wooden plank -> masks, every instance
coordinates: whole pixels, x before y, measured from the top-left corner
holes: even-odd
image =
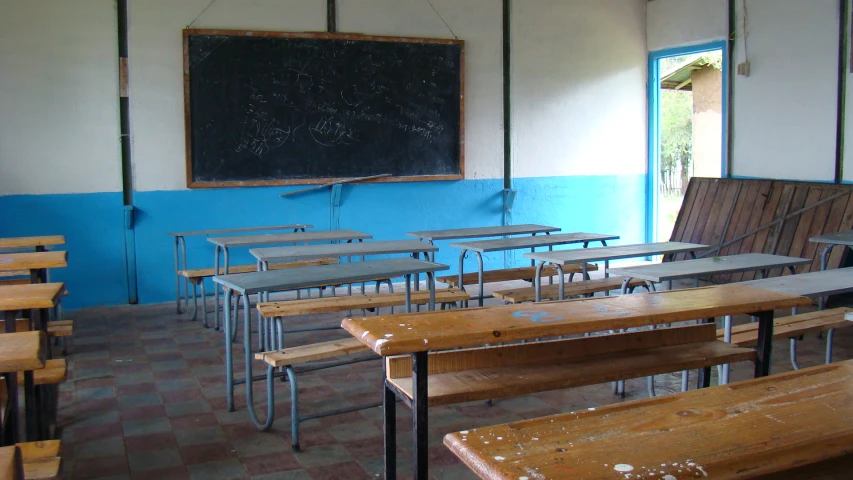
[[[259,303],[256,308],[264,318],[323,313],[361,309],[370,309],[405,305],[405,293],[400,292],[396,293],[386,293],[317,298],[276,302]],[[435,291],[435,299],[436,303],[456,302],[469,300],[470,296],[466,292],[456,289],[441,289]],[[428,304],[430,296],[429,291],[411,291],[411,304],[416,305]]]
[[[501,282],[513,280],[526,280],[534,278],[536,267],[518,267],[506,269],[483,271],[483,282],[488,283]],[[447,276],[436,277],[436,281],[447,284],[452,287],[458,287],[458,275],[449,275]],[[477,285],[479,277],[477,272],[463,274],[463,285]],[[562,265],[563,274],[581,273],[583,269],[583,265],[577,264],[575,265]],[[554,265],[547,265],[542,268],[541,277],[550,277],[560,274]],[[592,264],[587,266],[587,271],[597,271],[599,266]]]
[[[326,231],[318,231],[287,233],[269,234],[235,236],[215,237],[208,238],[207,241],[214,244],[223,247],[243,247],[280,244],[291,244],[314,242],[322,242],[369,239],[374,237],[369,234],[352,230],[328,230]]]
[[[48,246],[64,245],[66,241],[64,235],[54,235],[52,236],[38,236],[22,237],[0,238],[0,249],[13,248],[45,247]]]
[[[12,446],[0,447],[0,478],[7,480],[24,480],[24,471],[20,449],[13,445]]]
[[[811,242],[810,239],[824,231],[826,224],[833,202],[828,202],[820,205],[813,210],[809,226],[805,233],[805,238],[801,250],[797,255],[806,258],[812,259],[812,263],[803,269],[804,272],[818,271],[820,268],[820,254],[817,243]],[[837,192],[833,189],[823,189],[819,200],[824,200]],[[793,246],[791,252],[795,251]]]
[[[837,231],[850,230],[853,226],[853,193],[847,199],[844,209],[844,212],[840,220]],[[827,264],[827,268],[837,268],[845,261],[847,254],[847,249],[838,248],[831,251]]]
[[[784,221],[780,226],[778,239],[774,247],[773,254],[784,254],[790,251],[794,242],[794,238],[804,214],[814,211],[812,209]],[[786,214],[800,210],[809,205],[816,203],[819,199],[819,192],[814,197],[814,202],[807,203],[808,199],[812,194],[813,189],[806,185],[797,185],[789,210],[784,213]],[[774,269],[769,272],[768,276],[778,276],[782,274],[782,269]]]
[[[705,243],[703,244],[714,245],[706,240],[710,240],[709,236],[704,233],[711,230],[710,224],[715,223],[718,216],[722,204],[722,200],[728,188],[729,183],[721,181],[720,179],[714,179],[708,188],[708,197],[704,200],[702,214],[698,222],[691,238],[692,243]]]
[[[0,372],[15,372],[35,370],[43,368],[45,364],[45,353],[43,347],[45,342],[43,332],[39,331],[33,331],[31,332],[9,333],[0,335]]]
[[[428,406],[438,406],[480,400],[503,398],[560,389],[577,387],[689,369],[708,367],[720,364],[754,360],[756,350],[736,347],[719,341],[702,342],[616,352],[599,355],[555,359],[547,361],[508,366],[491,367],[428,375]],[[388,380],[411,398],[413,381],[410,376]]]
[[[519,235],[555,232],[562,230],[558,227],[533,224],[520,224],[518,225],[492,226],[449,229],[445,229],[409,232],[406,235],[412,236],[422,240],[428,240],[432,241],[471,238],[483,238],[514,235]]]
[[[50,359],[45,361],[44,367],[34,370],[34,385],[54,385],[66,381],[67,367],[66,361],[63,357],[59,359]],[[20,374],[17,379],[19,387],[24,385],[24,376]]]
[[[693,206],[697,196],[697,190],[699,187],[699,181],[690,181],[679,209],[670,239],[671,242],[679,241],[683,236],[684,229],[686,225],[686,220],[691,214]]]
[[[710,232],[710,236],[707,243],[713,247],[721,244],[727,233],[735,213],[737,202],[741,192],[742,184],[738,183],[736,184],[729,184],[717,215],[710,219],[715,221]]]
[[[746,232],[750,217],[755,208],[756,199],[759,193],[759,185],[754,182],[743,182],[741,196],[738,198],[743,200],[735,204],[735,212],[732,219],[732,224],[726,235],[723,239],[723,243],[727,243],[730,240]],[[725,246],[718,254],[723,255],[735,254],[737,250],[738,243]]]
[[[618,276],[611,276],[607,278],[580,281],[574,282],[566,282],[564,285],[564,298],[569,298],[582,295],[592,294],[621,288],[624,277]],[[535,287],[522,287],[513,289],[494,291],[493,296],[508,302],[513,303],[530,302],[535,301]],[[540,288],[540,299],[545,300],[559,298],[559,284],[552,285],[542,285]],[[633,280],[629,282],[629,287],[633,288],[646,285],[643,280]]]
[[[30,270],[67,267],[67,251],[48,251],[46,252],[35,252],[4,254],[0,254],[0,271]]]
[[[522,304],[443,311],[344,319],[342,327],[382,356],[478,346],[499,342],[508,342],[621,329],[730,315],[743,314],[807,305],[812,303],[806,298],[739,285],[717,286],[660,292],[538,303],[533,305]]]
[[[750,210],[750,214],[747,225],[746,231],[737,236],[756,230],[762,224],[761,221],[764,215],[764,211],[768,204],[772,199],[773,190],[772,186],[773,182],[757,182],[758,188],[755,204]],[[756,236],[751,235],[733,244],[733,248],[737,244],[737,250],[733,250],[730,254],[736,254],[752,252]],[[730,278],[730,282],[735,282],[743,280],[743,273],[733,274]],[[763,245],[756,250],[761,251]],[[761,208],[757,208],[760,202]]]
[[[47,440],[45,441],[38,441],[18,443],[16,444],[21,450],[22,456],[25,461],[30,461],[38,459],[55,457],[59,456],[61,444],[61,440]]]
[[[23,463],[25,480],[53,480],[59,476],[61,468],[61,458],[57,456],[58,457],[45,458],[28,461]]]
[[[762,213],[760,225],[765,225],[780,217],[787,210],[794,188],[790,185],[773,181],[773,186],[770,190],[770,196]],[[770,247],[779,225],[775,224],[769,228],[763,229],[755,233],[753,237],[754,242],[750,251],[758,251],[758,247],[762,253],[769,253]],[[757,277],[754,272],[743,272],[740,280],[751,280]]]
[[[489,252],[538,247],[604,241],[619,239],[618,235],[581,232],[576,232],[572,233],[558,234],[536,236],[514,237],[500,239],[450,243],[450,247],[484,253]]]
[[[818,271],[788,276],[754,280],[740,283],[742,285],[795,295],[810,297],[826,296],[849,292],[853,291],[853,268],[844,268],[822,271]]]
[[[330,187],[334,185],[351,183],[368,181],[391,176],[391,174],[380,174],[370,176],[347,178],[343,178],[313,186],[280,194],[280,197],[285,197],[319,189],[326,187]]]
[[[428,374],[432,375],[478,369],[513,366],[534,363],[546,363],[567,359],[627,351],[710,341],[716,340],[716,330],[713,324],[697,325],[586,337],[520,344],[496,346],[430,353],[428,364]],[[408,355],[386,357],[386,376],[392,379],[412,376],[412,357]]]
[[[850,456],[850,446],[853,441],[853,364],[848,361],[722,386],[596,408],[449,434],[443,442],[481,478],[508,480],[522,478],[625,479],[630,468],[632,478],[711,478],[715,479],[762,478],[766,475],[778,474],[772,478],[789,478],[784,471]],[[847,464],[831,478],[846,478],[850,468]]]
[[[693,237],[693,236],[697,223],[702,221],[702,209],[707,196],[708,190],[710,186],[710,181],[707,179],[697,179],[698,187],[696,191],[696,198],[693,204],[690,214],[687,218],[687,222],[681,237],[677,241],[691,243],[699,243],[690,241]]]
[[[339,340],[325,342],[269,352],[255,353],[255,359],[263,361],[270,365],[278,367],[280,366],[295,365],[348,355],[353,353],[370,352],[370,349],[353,337]]]
[[[275,262],[268,265],[268,270],[277,270],[322,265],[326,265],[340,263],[340,260],[336,258],[319,258],[321,259],[286,262]],[[182,270],[178,272],[182,276],[193,279],[211,277],[215,275],[215,268],[204,268],[200,269]],[[257,265],[237,265],[235,266],[229,266],[229,274],[244,273],[253,272],[257,271]],[[220,267],[219,274],[224,276],[224,268]]]
[[[0,286],[0,311],[14,311],[30,309],[35,309],[52,308],[57,304],[65,289],[64,283],[48,283],[46,284],[33,284]]]

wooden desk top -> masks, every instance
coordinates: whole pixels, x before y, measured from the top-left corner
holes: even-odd
[[[527,258],[552,263],[569,264],[620,259],[695,251],[708,248],[708,245],[677,242],[657,242],[649,243],[567,250],[534,252],[523,254]]]
[[[779,268],[799,265],[810,264],[813,260],[804,258],[754,253],[690,260],[612,269],[610,273],[654,282],[658,282],[712,275]]]
[[[329,230],[325,231],[319,231],[273,234],[252,235],[240,236],[216,237],[206,239],[211,243],[225,248],[232,247],[242,247],[279,244],[334,241],[345,240],[355,240],[372,238],[372,235],[352,230]]]
[[[512,238],[451,243],[450,247],[478,252],[504,251],[509,250],[545,246],[549,246],[619,239],[618,235],[577,232],[573,233],[534,236],[514,237]]]
[[[822,235],[808,239],[811,242],[853,246],[853,230],[846,231]]]
[[[43,349],[44,341],[44,333],[41,331],[26,331],[28,332],[8,333],[4,333],[0,334],[0,372],[12,372],[29,371],[44,368],[45,362],[45,353]]]
[[[429,241],[469,238],[483,238],[510,235],[518,235],[561,231],[561,228],[548,226],[532,224],[523,224],[519,225],[477,227],[468,228],[433,230],[410,232],[406,234],[420,239]]]
[[[487,344],[635,327],[739,314],[746,314],[812,304],[810,300],[803,297],[732,284],[682,290],[526,304],[358,318],[347,318],[342,323],[343,328],[381,356],[465,347],[481,346]]]
[[[65,237],[61,235],[56,235],[54,236],[36,236],[26,237],[0,238],[0,249],[11,248],[38,247],[61,245],[66,243]]]
[[[304,260],[332,257],[361,256],[388,254],[435,252],[439,248],[428,243],[416,240],[396,240],[392,241],[381,241],[357,242],[338,244],[327,244],[261,248],[250,249],[250,253],[260,261],[281,261]]]
[[[32,270],[50,268],[58,268],[67,267],[67,251],[48,251],[44,252],[32,252],[22,253],[0,254],[0,272],[4,271],[21,270]]]
[[[313,225],[309,224],[288,224],[286,225],[251,227],[235,228],[198,230],[194,231],[168,232],[167,235],[176,237],[181,236],[181,237],[229,233],[251,232],[266,231],[288,230],[313,228]]]
[[[764,279],[753,280],[739,283],[743,285],[796,295],[811,297],[834,295],[853,291],[853,268],[843,268],[824,271],[811,272]]]
[[[242,294],[250,294],[267,291],[275,291],[292,290],[309,286],[353,283],[378,278],[395,278],[410,274],[447,270],[449,266],[410,258],[395,258],[393,259],[377,260],[303,267],[236,274],[213,276],[213,281]]]
[[[21,453],[19,447],[13,445],[0,448],[0,479],[5,480],[23,480],[23,470]]]
[[[58,303],[65,290],[65,283],[47,283],[45,284],[7,285],[0,286],[0,311],[13,311],[29,309],[35,309],[52,308]]]
[[[781,472],[850,455],[853,432],[853,362],[846,361],[738,383],[489,427],[447,434],[443,443],[483,479],[622,479],[751,478]],[[848,459],[845,476],[819,478],[847,478],[850,464]],[[782,473],[778,478],[790,478]]]

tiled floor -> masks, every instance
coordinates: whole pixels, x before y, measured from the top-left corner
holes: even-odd
[[[291,453],[289,384],[276,382],[276,422],[271,432],[259,432],[248,419],[243,385],[236,394],[237,412],[226,411],[224,381],[224,342],[222,334],[174,313],[174,305],[104,308],[75,312],[75,336],[69,358],[69,380],[61,386],[60,407],[65,478],[74,479],[303,479],[364,479],[381,477],[382,453],[381,411],[377,408],[304,422],[301,434],[302,452]],[[479,402],[430,409],[430,470],[435,479],[475,478],[441,445],[443,435],[449,432],[619,402],[607,384],[496,401],[492,407]],[[379,362],[373,361],[301,375],[299,387],[302,412],[380,400],[382,370]],[[402,479],[411,471],[411,416],[404,407],[398,405],[398,460]],[[823,342],[810,337],[800,345],[801,365],[808,366],[822,362]],[[836,334],[836,359],[853,358],[853,329],[844,329]],[[326,331],[290,335],[288,345],[346,337],[343,331]],[[774,351],[774,373],[790,370],[786,342],[779,342]],[[298,321],[300,325],[339,323],[341,314],[309,317]],[[629,381],[627,400],[645,397],[645,380]],[[747,378],[751,373],[751,364],[735,365],[732,379]],[[258,383],[254,388],[259,414],[263,415],[264,384]],[[658,381],[671,390],[679,380],[673,375]],[[234,346],[235,358],[242,358],[242,347]],[[236,376],[244,371],[237,361]]]

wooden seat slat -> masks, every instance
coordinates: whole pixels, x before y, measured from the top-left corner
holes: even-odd
[[[36,236],[24,237],[0,238],[0,249],[12,248],[35,247],[62,245],[66,242],[64,235],[54,235],[52,236]]]
[[[543,343],[533,343],[430,354],[428,384],[429,405],[434,406],[530,394],[545,391],[576,387],[689,369],[700,368],[755,359],[755,351],[714,340],[714,326],[709,324],[706,329],[704,325],[563,340]],[[389,379],[399,390],[412,398],[411,356],[388,358],[389,365],[398,363],[388,369],[389,375],[399,375],[409,366],[407,375]],[[703,336],[712,340],[695,341]]]
[[[12,372],[34,370],[43,368],[45,364],[45,352],[43,348],[45,341],[43,332],[37,331],[32,332],[6,333],[0,334],[0,372]]]
[[[276,262],[268,264],[268,270],[277,270],[310,266],[334,264],[339,263],[339,259],[335,258],[324,258],[320,259],[288,262]],[[212,277],[215,275],[215,268],[204,268],[198,269],[179,270],[178,274],[189,279],[196,279]],[[251,264],[241,265],[229,266],[229,274],[253,272],[257,271],[257,265]],[[224,274],[224,268],[220,267],[219,274]]]
[[[534,278],[536,267],[520,267],[516,268],[483,271],[483,283],[492,283],[515,280],[525,280]],[[436,277],[436,281],[444,283],[452,287],[458,287],[458,275],[448,275],[446,276]],[[463,285],[476,285],[479,281],[477,272],[463,274]],[[571,264],[562,266],[564,274],[582,273],[582,265],[578,264]],[[559,274],[557,268],[552,265],[547,265],[542,268],[541,276],[546,277],[555,276]],[[588,271],[594,271],[598,270],[597,265],[591,264],[588,267]]]
[[[62,358],[58,359],[51,359],[46,361],[44,368],[34,370],[33,373],[34,381],[35,385],[57,384],[66,381],[67,369],[66,359]],[[24,383],[24,375],[18,375],[18,384],[22,386]]]
[[[64,283],[46,283],[44,284],[33,284],[0,286],[0,311],[14,311],[28,309],[34,309],[53,308],[58,302],[65,289]]]
[[[405,293],[381,293],[373,294],[316,298],[262,303],[258,304],[257,309],[264,318],[354,310],[405,305]],[[464,301],[470,299],[469,295],[463,291],[456,289],[440,289],[435,292],[436,303],[443,303]],[[429,302],[429,291],[412,291],[411,296],[412,305],[422,305]]]
[[[853,438],[853,361],[844,361],[732,384],[670,395],[452,433],[443,442],[481,478],[508,480],[522,478],[623,479],[629,476],[623,470],[631,469],[631,478],[702,478],[723,479],[746,478],[849,478],[850,443]],[[814,473],[828,473],[821,467],[835,459],[845,459],[833,475],[819,476]],[[787,475],[788,469],[805,469],[806,475]]]
[[[599,279],[587,280],[565,283],[564,288],[564,298],[597,293],[621,288],[624,277],[617,276]],[[535,301],[535,287],[522,287],[520,288],[502,290],[493,292],[493,297],[501,299],[510,303],[518,303]],[[552,285],[542,285],[540,289],[541,299],[545,300],[559,298],[559,284]],[[629,283],[629,287],[633,288],[646,285],[643,280],[633,279]]]
[[[328,359],[360,352],[370,352],[370,349],[356,339],[351,337],[344,339],[290,348],[268,352],[255,353],[255,359],[264,361],[269,365],[277,367],[294,365]]]
[[[0,254],[0,271],[12,271],[29,270],[67,267],[67,251],[47,251],[43,252],[35,252]]]
[[[834,309],[818,311],[774,319],[773,337],[777,339],[792,338],[808,334],[826,331],[832,329],[853,326],[853,322],[844,319],[844,315],[849,312],[853,312],[853,308],[842,307]],[[757,345],[758,323],[748,323],[732,327],[731,344],[751,347]],[[725,329],[718,329],[717,338],[724,339]]]
[[[73,336],[73,320],[63,320],[61,321],[49,321],[47,325],[47,333],[49,337],[58,337]],[[31,330],[29,320],[24,318],[16,319],[16,332],[26,332]],[[0,320],[0,332],[5,332],[5,320]]]
[[[51,480],[59,477],[61,466],[61,459],[59,456],[61,445],[61,440],[47,440],[45,441],[25,442],[16,444],[22,452],[22,456],[25,480]]]

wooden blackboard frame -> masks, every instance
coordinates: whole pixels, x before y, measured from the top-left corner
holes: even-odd
[[[465,114],[465,55],[464,40],[452,39],[409,37],[317,32],[291,32],[207,29],[183,29],[183,38],[185,147],[186,177],[188,188],[220,188],[250,186],[278,186],[329,183],[345,179],[341,177],[308,178],[242,181],[200,182],[194,180],[192,165],[192,127],[190,77],[189,37],[195,35],[216,35],[333,40],[389,42],[451,45],[460,45],[460,96],[459,147],[460,173],[452,175],[393,176],[378,178],[368,182],[373,183],[439,181],[461,180],[465,178],[465,130],[464,126]]]

